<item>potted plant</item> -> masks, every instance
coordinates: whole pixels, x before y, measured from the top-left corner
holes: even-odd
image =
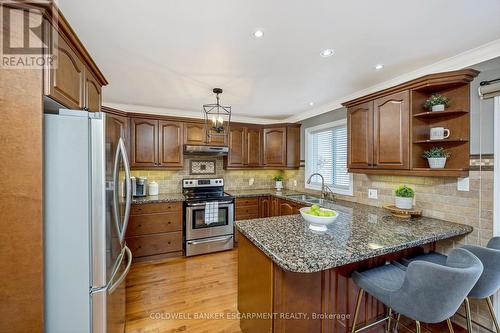
[[[450,153],[443,148],[441,147],[432,147],[432,148],[426,151],[425,150],[422,157],[427,158],[429,165],[430,168],[435,169],[444,168],[446,163],[446,159],[450,157]]]
[[[442,111],[448,106],[450,102],[449,98],[446,97],[438,94],[433,94],[435,95],[431,95],[431,97],[425,101],[424,106],[425,108],[429,109],[433,112]]]
[[[412,209],[413,205],[413,199],[415,195],[415,193],[413,189],[406,185],[402,185],[395,189],[395,205],[397,208],[404,209]]]
[[[273,177],[273,178],[275,182],[275,187],[277,191],[281,191],[281,190],[283,187],[283,176],[281,175],[277,175]]]

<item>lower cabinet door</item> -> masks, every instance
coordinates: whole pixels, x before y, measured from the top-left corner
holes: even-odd
[[[168,233],[131,237],[127,238],[126,242],[132,253],[134,258],[138,258],[140,257],[160,254],[178,251],[182,251],[182,232],[172,232]]]

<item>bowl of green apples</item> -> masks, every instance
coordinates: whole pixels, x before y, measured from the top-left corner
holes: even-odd
[[[310,207],[306,207],[300,208],[300,213],[303,218],[309,223],[309,229],[316,231],[326,231],[329,224],[333,223],[338,216],[338,212],[334,210],[319,207],[318,205],[313,205]]]

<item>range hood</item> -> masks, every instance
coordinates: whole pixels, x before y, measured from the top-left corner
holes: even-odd
[[[185,145],[184,148],[184,153],[186,154],[199,155],[220,155],[218,156],[228,155],[229,150],[229,146],[220,146],[198,145]]]

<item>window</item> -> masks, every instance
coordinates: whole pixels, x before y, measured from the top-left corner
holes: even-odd
[[[347,132],[346,119],[306,129],[305,136],[306,162],[306,181],[312,173],[319,173],[324,177],[325,183],[336,193],[346,195],[353,195],[352,179],[352,175],[347,172]],[[305,184],[306,188],[321,190],[321,177],[315,176],[311,179],[311,184]]]

